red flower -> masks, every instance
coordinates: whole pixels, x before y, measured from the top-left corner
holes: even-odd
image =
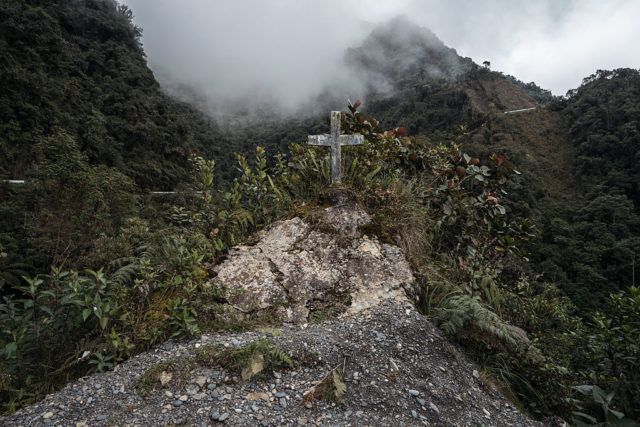
[[[358,99],[353,106],[354,108],[358,108],[361,104],[361,100]]]
[[[498,204],[498,199],[495,193],[491,192],[486,192],[485,195],[487,204],[491,205],[495,205],[494,206]]]
[[[397,130],[398,137],[401,137],[405,135],[406,133],[406,128],[402,127],[398,127]]]
[[[505,160],[504,156],[499,156],[498,159],[498,165],[501,165],[504,161]]]

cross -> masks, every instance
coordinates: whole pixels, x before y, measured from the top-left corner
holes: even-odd
[[[341,146],[361,145],[364,139],[363,135],[340,135],[341,115],[340,111],[331,111],[331,134],[315,135],[308,136],[308,145],[331,146],[331,183],[340,183],[341,150]]]

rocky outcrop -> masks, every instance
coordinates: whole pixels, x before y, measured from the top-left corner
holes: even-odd
[[[240,313],[251,314],[263,310],[274,310],[277,317],[286,322],[305,323],[313,312],[326,310],[353,313],[378,304],[385,299],[407,301],[407,292],[414,284],[414,278],[409,265],[399,248],[379,242],[375,237],[361,236],[357,227],[371,221],[365,211],[353,200],[343,194],[337,193],[331,206],[323,210],[321,224],[312,225],[297,217],[276,223],[258,237],[258,242],[251,246],[239,246],[230,253],[227,260],[217,267],[214,285],[223,286],[229,291],[228,303]]]

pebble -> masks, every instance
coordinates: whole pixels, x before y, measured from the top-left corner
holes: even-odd
[[[419,391],[411,389],[410,388],[409,393],[413,396],[418,396],[420,395]]]
[[[178,407],[182,406],[183,404],[183,402],[179,400],[177,400],[173,402],[173,406]]]
[[[412,409],[411,414],[413,418],[417,418],[418,415],[416,411],[414,409],[413,411]]]
[[[45,419],[49,419],[53,417],[54,413],[52,412],[48,412],[43,415],[44,420]]]
[[[439,408],[432,402],[430,402],[429,405],[430,409],[431,409],[437,413],[439,414],[440,412]]]
[[[229,413],[226,412],[219,416],[218,421],[222,422],[226,420],[228,417],[229,419]]]
[[[425,406],[426,405],[426,401],[425,399],[417,398],[417,402],[422,406]]]
[[[99,421],[104,421],[107,417],[107,415],[100,415],[96,417],[96,420]]]

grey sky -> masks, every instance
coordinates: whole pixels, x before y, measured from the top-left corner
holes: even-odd
[[[449,46],[478,63],[489,60],[492,69],[511,74],[526,82],[533,81],[559,95],[578,86],[583,78],[597,70],[623,67],[640,68],[640,0],[382,0],[121,0],[133,10],[135,23],[143,28],[143,42],[151,66],[163,84],[184,83],[196,88],[203,97],[244,98],[262,94],[285,103],[297,103],[312,95],[333,79],[344,79],[341,62],[345,47],[356,47],[374,24],[404,13],[415,23],[429,28]]]

